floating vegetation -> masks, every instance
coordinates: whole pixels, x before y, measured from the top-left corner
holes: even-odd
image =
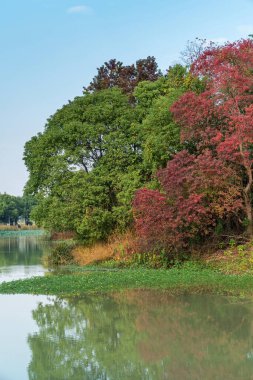
[[[90,271],[78,271],[78,268],[71,274],[50,275],[42,277],[36,277],[29,279],[7,282],[0,284],[0,293],[5,294],[41,294],[64,295],[77,295],[86,293],[103,292],[109,292],[127,289],[152,289],[167,290],[174,294],[190,293],[206,293],[242,296],[251,296],[253,293],[253,276],[247,275],[226,275],[212,269],[204,268],[197,264],[193,263],[188,263],[180,269],[176,268],[167,270],[161,269],[156,270],[150,269],[125,269],[114,271],[95,271],[94,268]]]

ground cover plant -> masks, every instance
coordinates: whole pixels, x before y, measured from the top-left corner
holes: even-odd
[[[216,270],[206,268],[195,263],[188,262],[181,268],[175,268],[168,270],[158,269],[148,269],[98,270],[95,267],[83,269],[74,268],[74,273],[70,274],[51,275],[23,280],[8,282],[0,284],[0,294],[10,294],[14,293],[18,294],[43,294],[66,295],[76,295],[85,293],[106,292],[130,289],[157,289],[171,292],[172,294],[193,293],[208,293],[223,294],[239,296],[252,296],[253,292],[253,277],[250,275],[226,275]]]

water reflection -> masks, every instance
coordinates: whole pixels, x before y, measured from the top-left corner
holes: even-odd
[[[27,380],[28,378],[27,368],[31,359],[31,352],[26,340],[29,334],[35,334],[38,330],[37,323],[32,318],[32,310],[36,309],[39,303],[43,302],[46,304],[50,303],[51,298],[44,296],[20,295],[0,295],[0,306],[1,310],[0,315],[0,380]]]
[[[29,235],[14,236],[0,237],[0,282],[5,281],[9,281],[14,279],[25,278],[37,275],[42,275],[45,271],[42,264],[42,257],[47,254],[50,248],[50,244],[43,236]]]
[[[81,298],[56,299],[50,304],[40,304],[32,313],[38,327],[38,332],[29,335],[28,342],[33,355],[28,369],[29,379],[95,379],[107,380],[129,379],[133,380],[146,379],[150,380],[169,379],[253,379],[253,358],[252,319],[253,305],[249,303],[239,304],[225,297],[198,296],[173,297],[161,292],[133,291],[122,294],[85,296]]]

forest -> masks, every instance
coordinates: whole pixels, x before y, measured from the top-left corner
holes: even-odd
[[[52,231],[73,231],[86,245],[108,240],[110,236],[131,231],[135,237],[132,247],[133,251],[173,254],[190,251],[211,241],[222,242],[228,238],[240,236],[250,239],[253,233],[252,189],[253,137],[253,40],[249,38],[222,45],[218,45],[197,39],[189,43],[182,54],[183,63],[172,65],[164,74],[159,68],[155,58],[151,56],[138,60],[133,65],[125,65],[114,58],[97,69],[97,73],[88,86],[83,88],[83,94],[70,101],[48,118],[43,131],[30,139],[25,145],[24,160],[30,177],[25,187],[25,195],[36,198],[37,205],[33,208],[31,217],[36,224]]]

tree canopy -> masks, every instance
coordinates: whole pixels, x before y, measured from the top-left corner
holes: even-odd
[[[15,224],[18,222],[19,218],[23,218],[27,223],[29,221],[31,210],[35,203],[36,202],[34,198],[30,196],[24,196],[22,197],[9,195],[9,194],[4,193],[0,195],[0,223],[7,224]]]
[[[44,132],[32,138],[25,146],[25,161],[30,173],[30,177],[26,187],[26,192],[36,194],[40,202],[33,216],[42,224],[49,228],[62,230],[73,229],[88,240],[105,238],[114,227],[129,223],[132,193],[142,184],[141,155],[134,129],[132,125],[135,119],[135,113],[126,96],[117,88],[111,88],[76,98],[57,112],[49,119]]]
[[[156,62],[155,57],[148,56],[146,59],[137,60],[135,64],[129,65],[123,65],[123,63],[112,58],[109,62],[105,62],[101,67],[97,68],[97,75],[93,78],[88,87],[84,87],[84,93],[98,91],[110,88],[115,87],[122,89],[123,93],[127,94],[131,99],[134,90],[138,83],[144,81],[155,81],[162,75],[160,71]]]
[[[185,66],[177,64],[169,68],[164,75],[160,72],[154,57],[139,60],[127,67],[117,60],[111,60],[100,67],[97,74],[81,96],[69,102],[48,119],[43,132],[33,137],[25,145],[24,159],[29,172],[29,179],[26,186],[26,194],[36,195],[38,203],[33,212],[33,216],[38,223],[54,230],[71,230],[88,243],[106,239],[115,231],[124,231],[129,228],[135,228],[140,244],[138,249],[150,250],[181,251],[220,232],[242,233],[246,227],[247,234],[252,235],[253,225],[252,196],[253,179],[252,168],[253,73],[253,40],[247,39],[219,46],[212,43],[208,45],[200,40],[188,45],[186,53],[191,61]]]
[[[252,212],[252,144],[253,96],[252,98],[253,80],[252,70],[253,64],[253,40],[242,40],[234,43],[229,43],[224,46],[212,46],[204,50],[193,63],[190,71],[193,76],[202,79],[205,84],[201,92],[187,91],[170,107],[174,122],[180,127],[181,145],[187,149],[179,152],[168,163],[166,169],[158,171],[157,176],[161,186],[161,192],[152,192],[145,190],[139,190],[136,195],[135,202],[136,222],[137,230],[146,244],[150,240],[149,249],[157,244],[168,250],[178,244],[179,250],[187,246],[193,241],[214,234],[218,227],[223,231],[242,231],[246,225],[248,234],[252,236],[253,223]],[[159,238],[154,239],[154,232],[160,231]]]

